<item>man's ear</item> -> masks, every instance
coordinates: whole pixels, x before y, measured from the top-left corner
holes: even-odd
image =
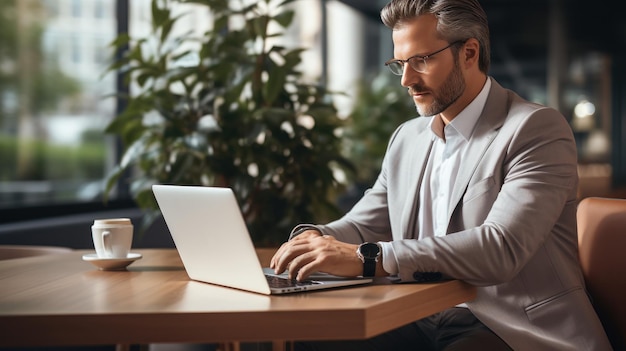
[[[478,41],[474,38],[469,38],[465,43],[462,48],[460,52],[460,57],[461,61],[467,69],[473,65],[478,65],[478,63],[480,52],[480,45]]]

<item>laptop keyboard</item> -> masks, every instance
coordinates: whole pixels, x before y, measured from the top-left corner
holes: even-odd
[[[319,282],[308,280],[302,281],[298,281],[294,279],[290,279],[282,277],[271,275],[265,275],[265,276],[270,287],[275,288],[281,288],[298,287],[311,285],[320,284]]]

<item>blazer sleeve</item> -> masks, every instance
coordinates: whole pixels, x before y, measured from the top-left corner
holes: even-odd
[[[403,123],[394,132],[390,138],[381,169],[376,181],[372,187],[366,190],[363,196],[348,213],[338,220],[332,222],[325,225],[316,225],[316,228],[324,234],[332,236],[343,242],[357,244],[365,242],[392,241],[392,230],[390,222],[387,181],[387,174],[390,167],[390,151],[398,137],[408,123]]]

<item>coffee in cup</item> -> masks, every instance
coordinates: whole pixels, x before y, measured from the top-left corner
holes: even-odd
[[[130,252],[132,244],[133,234],[133,226],[130,218],[114,218],[110,219],[95,219],[92,228],[92,237],[97,256],[100,258],[126,258]]]

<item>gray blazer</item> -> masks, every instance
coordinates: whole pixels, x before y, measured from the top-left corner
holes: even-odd
[[[401,125],[391,137],[380,175],[374,185],[345,217],[329,224],[316,226],[324,233],[349,243],[392,241],[401,280],[412,281],[414,272],[440,272],[449,277],[462,280],[478,287],[477,298],[466,304],[476,316],[515,350],[610,350],[611,346],[586,293],[577,254],[576,216],[577,200],[577,151],[571,130],[563,116],[555,110],[525,101],[514,93],[503,88],[492,79],[492,86],[484,109],[469,144],[469,156],[461,161],[460,172],[451,194],[453,201],[449,211],[448,236],[418,240],[420,230],[417,220],[420,184],[432,144],[427,128],[431,118],[415,118]]]

